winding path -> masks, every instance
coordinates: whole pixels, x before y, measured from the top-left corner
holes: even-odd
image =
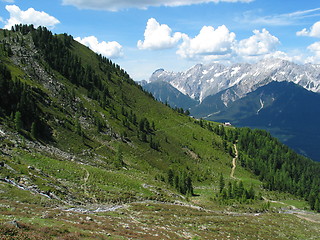
[[[292,214],[301,219],[303,219],[307,221],[316,223],[320,223],[320,214],[310,211],[300,209],[293,205],[292,205],[279,201],[270,200],[265,197],[262,197],[264,201],[284,205],[284,206],[286,209],[282,212],[288,214]]]
[[[81,166],[81,168],[85,171],[85,175],[83,179],[84,182],[83,183],[81,186],[81,187],[86,195],[89,197],[90,197],[96,202],[97,202],[97,198],[96,200],[95,195],[91,196],[88,191],[87,188],[87,183],[89,179],[90,175],[90,173],[85,167]]]
[[[235,156],[232,161],[232,169],[230,175],[231,178],[236,179],[238,178],[234,177],[235,170],[236,168],[236,164],[238,157],[238,152],[236,144],[234,144],[235,154]]]

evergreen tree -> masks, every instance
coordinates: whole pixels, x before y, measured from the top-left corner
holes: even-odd
[[[145,129],[145,123],[144,119],[141,119],[139,123],[139,129],[142,133]]]
[[[190,176],[188,175],[185,180],[186,189],[186,193],[192,196],[194,195],[193,188],[192,180]]]
[[[82,136],[83,132],[82,131],[81,125],[79,119],[78,115],[77,117],[76,115],[75,126],[75,130],[76,134],[79,134],[77,135]]]
[[[31,126],[31,134],[32,138],[37,139],[38,137],[38,127],[36,122],[33,122]]]
[[[17,111],[15,115],[14,121],[15,125],[15,129],[18,131],[21,131],[23,126],[22,117],[20,111]]]
[[[221,172],[219,180],[219,192],[221,193],[223,190],[225,186],[225,183],[224,178]]]
[[[147,136],[145,132],[142,132],[141,135],[141,141],[146,142],[147,142]]]
[[[167,179],[168,177],[168,181],[169,185],[173,186],[174,182],[174,173],[172,169],[169,169],[167,175],[168,175]]]
[[[114,163],[116,168],[119,169],[125,166],[125,164],[123,160],[123,153],[121,149],[120,148],[119,146],[118,149],[115,159],[115,162]]]
[[[320,203],[319,198],[317,198],[314,205],[314,210],[320,213]]]

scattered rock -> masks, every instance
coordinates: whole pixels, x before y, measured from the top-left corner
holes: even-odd
[[[0,136],[5,136],[5,134],[0,128]]]
[[[207,231],[209,229],[205,226],[201,226],[200,225],[199,230]]]
[[[130,229],[130,226],[128,224],[124,224],[123,227],[126,229]]]
[[[21,228],[20,224],[15,220],[8,222],[8,224],[12,225],[17,228]]]
[[[34,170],[36,169],[32,166],[28,166],[28,169],[33,170]]]

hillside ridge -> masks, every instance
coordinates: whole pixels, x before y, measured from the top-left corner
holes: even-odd
[[[256,221],[267,223],[274,217],[279,220],[271,226],[266,224],[266,230],[251,236],[266,239],[270,236],[269,228],[277,229],[276,238],[280,239],[284,223],[294,230],[284,235],[289,238],[297,234],[309,238],[319,229],[316,223],[310,223],[305,233],[306,226],[292,214],[278,214],[279,208],[275,203],[267,203],[262,196],[272,200],[287,198],[316,215],[315,211],[320,211],[318,186],[320,182],[318,164],[295,153],[262,130],[253,130],[230,127],[217,123],[190,117],[182,109],[173,109],[155,100],[153,96],[133,81],[123,69],[105,57],[96,54],[66,34],[54,34],[44,27],[35,28],[27,25],[17,25],[11,31],[0,30],[0,192],[0,234],[6,237],[13,236],[23,239],[73,238],[78,239],[138,238],[159,237],[163,239],[172,239],[250,236],[249,231],[262,227]],[[234,156],[238,155],[236,181],[229,176]],[[251,228],[239,230],[242,221],[248,221]],[[222,224],[218,229],[209,222],[207,218]],[[240,218],[230,228],[230,222],[236,215]],[[237,150],[233,147],[237,141]]]

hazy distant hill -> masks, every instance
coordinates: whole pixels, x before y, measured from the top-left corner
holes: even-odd
[[[176,107],[181,108],[188,109],[196,105],[198,102],[186,95],[182,93],[175,88],[173,86],[166,82],[160,81],[154,81],[156,82],[151,82],[144,85],[143,88],[147,91],[153,93],[153,96],[158,100],[164,103],[168,104],[172,107]]]

